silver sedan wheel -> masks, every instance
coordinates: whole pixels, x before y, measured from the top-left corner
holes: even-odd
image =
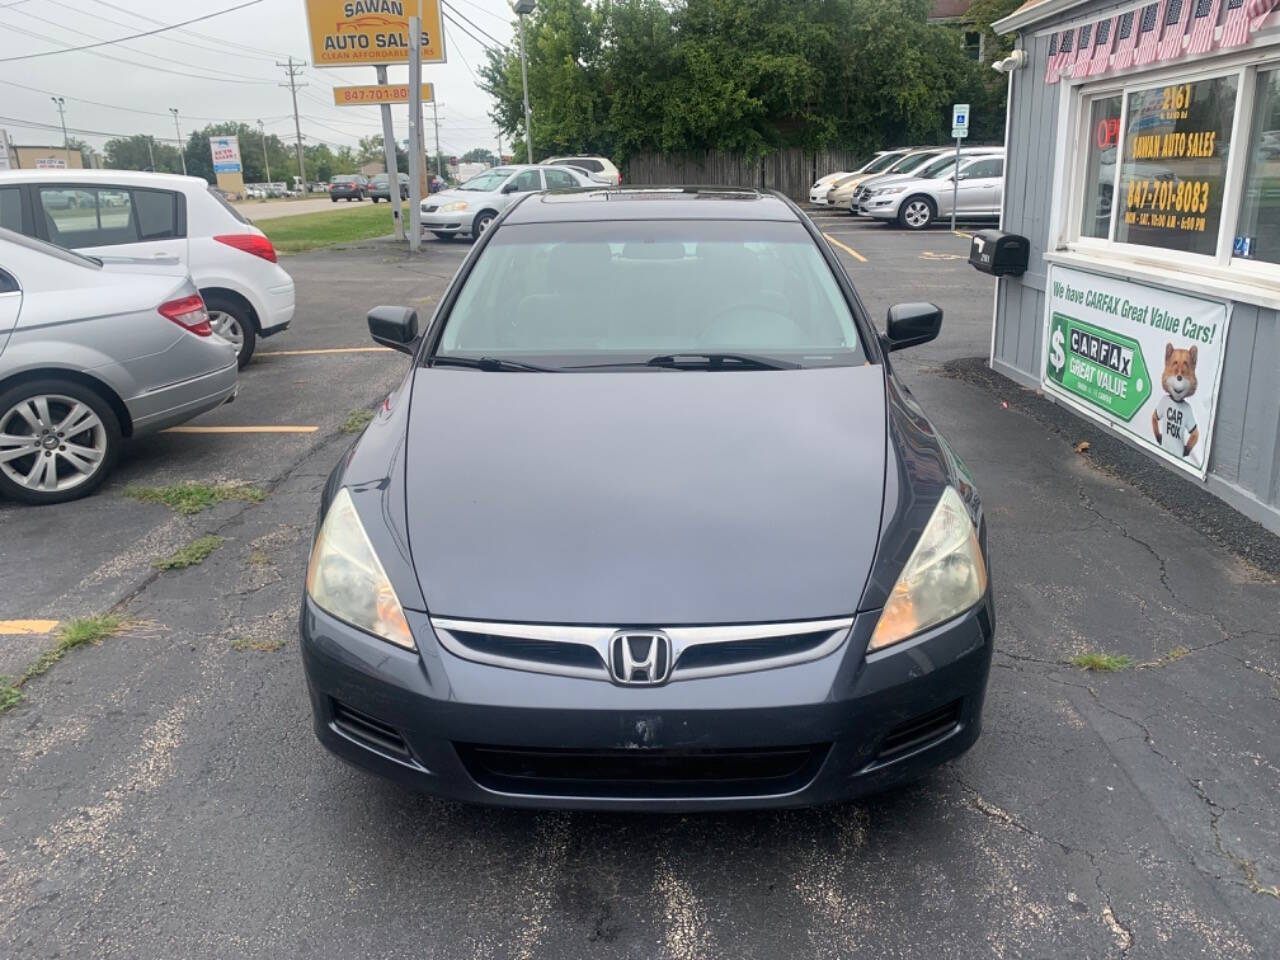
[[[244,333],[239,321],[236,317],[223,311],[210,310],[208,315],[213,331],[233,344],[238,352],[244,344]]]
[[[68,490],[83,484],[96,474],[106,457],[108,438],[104,424],[89,406],[72,397],[53,394],[25,398],[0,415],[0,469],[12,482],[33,491],[48,492]]]
[[[902,216],[907,225],[913,228],[919,228],[928,224],[932,217],[932,213],[927,203],[922,200],[911,200],[904,209]]]

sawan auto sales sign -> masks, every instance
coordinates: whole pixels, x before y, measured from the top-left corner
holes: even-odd
[[[415,15],[421,17],[422,40],[421,55],[422,63],[442,63],[446,60],[440,0],[305,0],[310,34],[313,66],[322,67],[344,67],[356,65],[382,65],[408,62],[409,40],[408,19]]]
[[[1053,265],[1050,269],[1046,305],[1044,388],[1087,415],[1114,428],[1167,461],[1203,480],[1206,475],[1229,321],[1228,305],[1221,302]]]

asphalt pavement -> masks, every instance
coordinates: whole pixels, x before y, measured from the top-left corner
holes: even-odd
[[[972,470],[985,501],[997,608],[997,647],[982,738],[969,754],[910,787],[855,803],[799,812],[674,816],[531,813],[468,807],[411,794],[340,764],[314,742],[298,656],[295,620],[309,540],[323,478],[352,439],[338,427],[352,409],[373,406],[406,369],[402,354],[369,351],[363,316],[369,306],[388,301],[430,308],[467,248],[433,241],[417,261],[382,242],[285,258],[300,293],[295,329],[261,345],[238,399],[195,425],[316,427],[304,433],[169,433],[136,445],[115,479],[89,501],[35,511],[0,502],[0,618],[64,618],[116,608],[133,622],[124,634],[76,651],[26,688],[27,700],[0,718],[0,957],[727,958],[1273,958],[1280,938],[1280,589],[1275,580],[1079,453],[1064,434],[947,364],[988,352],[992,283],[963,262],[968,240],[937,229],[913,235],[835,215],[818,216],[878,323],[895,300],[936,300],[947,313],[937,342],[893,357],[905,381]],[[181,479],[250,481],[268,493],[262,504],[227,503],[190,518],[123,497],[127,485]],[[156,574],[149,561],[206,532],[226,539],[201,566]],[[1088,649],[1133,656],[1136,665],[1112,674],[1087,674],[1067,662]],[[11,671],[49,638],[0,636],[0,673]]]

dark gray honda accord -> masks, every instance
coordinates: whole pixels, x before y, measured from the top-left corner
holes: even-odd
[[[412,355],[410,371],[328,479],[301,611],[302,652],[318,737],[331,751],[360,766],[429,792],[468,801],[530,807],[679,810],[809,805],[881,789],[964,752],[978,737],[994,627],[981,506],[966,469],[894,374],[888,354],[937,337],[942,311],[924,302],[894,306],[879,336],[834,254],[804,214],[781,196],[731,189],[624,189],[529,195],[481,236],[424,330],[407,308],[379,307],[368,315],[373,339]]]

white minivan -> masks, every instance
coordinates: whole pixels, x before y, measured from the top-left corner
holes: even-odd
[[[271,241],[201,178],[135,171],[58,169],[0,171],[0,226],[83,253],[127,257],[176,257],[185,264],[204,299],[215,331],[236,346],[240,367],[248,363],[259,337],[268,337],[286,330],[296,309],[293,278],[279,266]]]

